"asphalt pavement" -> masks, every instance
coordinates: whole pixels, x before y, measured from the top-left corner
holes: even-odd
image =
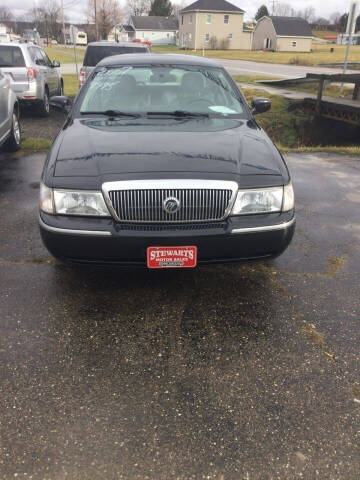
[[[315,67],[307,66],[302,66],[283,64],[279,64],[239,60],[217,59],[213,59],[221,64],[233,75],[243,75],[252,76],[256,75],[271,76],[285,78],[294,78],[305,77],[307,73],[316,73],[331,74],[342,73],[342,69],[338,68]],[[76,67],[75,63],[63,63],[60,68],[60,72],[63,74],[76,74]],[[359,73],[359,70],[348,70],[348,73]],[[82,67],[80,63],[79,68]]]
[[[157,272],[63,266],[55,262],[41,245],[37,223],[37,203],[39,180],[45,154],[18,158],[0,154],[0,452],[0,479],[78,480],[183,480],[358,479],[360,470],[359,431],[360,392],[359,321],[360,158],[333,155],[293,154],[287,156],[297,199],[297,230],[290,248],[273,262],[196,269],[192,271],[171,271]]]

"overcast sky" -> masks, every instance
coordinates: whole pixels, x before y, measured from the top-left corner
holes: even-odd
[[[336,10],[342,12],[349,8],[350,4],[350,0],[292,0],[284,1],[280,0],[280,3],[288,3],[296,10],[305,8],[312,5],[316,10],[317,15],[327,17]],[[65,12],[70,21],[77,22],[86,21],[85,11],[89,0],[64,0]],[[252,19],[259,6],[265,3],[271,12],[272,1],[254,0],[229,0],[234,4],[246,11],[246,19]],[[40,4],[41,0],[1,0],[1,5],[9,8],[17,15],[23,15],[32,5],[36,4],[36,1]],[[119,0],[121,5],[125,6],[127,0]],[[189,0],[184,3],[189,4],[193,2]],[[174,0],[173,3],[178,3]]]

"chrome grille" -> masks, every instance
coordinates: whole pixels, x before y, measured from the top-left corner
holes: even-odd
[[[154,181],[135,181],[111,182],[103,184],[103,190],[109,205],[118,221],[125,222],[153,222],[166,223],[212,221],[220,220],[226,217],[235,197],[237,189],[237,183],[228,181],[162,180]],[[174,213],[169,213],[164,209],[163,200],[174,197],[180,202],[180,208]],[[165,185],[171,187],[175,184],[177,188],[165,188]],[[182,188],[192,185],[196,188]],[[140,188],[146,186],[151,188]],[[155,186],[160,188],[152,188]]]

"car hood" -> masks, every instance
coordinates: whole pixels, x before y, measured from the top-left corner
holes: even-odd
[[[137,179],[139,174],[158,174],[162,176],[172,174],[192,174],[197,177],[207,174],[222,174],[230,177],[252,175],[283,177],[287,172],[281,156],[265,134],[253,121],[226,119],[158,119],[119,119],[111,121],[100,118],[89,120],[75,120],[61,132],[54,173],[54,177],[98,177],[107,178],[133,175]]]

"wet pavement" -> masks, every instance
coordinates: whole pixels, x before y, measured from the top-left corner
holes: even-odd
[[[70,267],[57,264],[42,247],[37,226],[38,181],[45,155],[14,159],[0,154],[0,479],[142,480],[205,479],[217,480],[324,479],[358,479],[360,470],[359,425],[360,399],[359,374],[360,162],[358,158],[292,154],[287,156],[297,198],[297,231],[289,250],[272,262],[182,271],[156,272]]]

